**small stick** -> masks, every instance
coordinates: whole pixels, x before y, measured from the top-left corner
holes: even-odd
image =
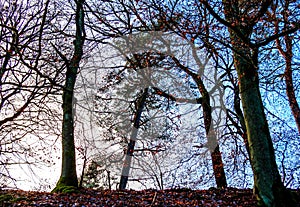
[[[155,192],[152,202],[150,206],[152,206],[153,205],[155,201],[157,196],[157,192]]]

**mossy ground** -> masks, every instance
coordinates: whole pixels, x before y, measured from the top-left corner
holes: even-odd
[[[76,182],[74,181],[73,183],[73,180],[71,181],[63,177],[62,176],[58,182],[57,181],[56,187],[50,192],[55,193],[77,193],[79,192],[77,180]]]
[[[12,204],[23,200],[27,200],[27,198],[23,196],[15,196],[9,193],[5,193],[5,194],[0,195],[0,206],[11,206],[8,204]]]
[[[50,192],[55,193],[78,193],[79,191],[77,187],[71,186],[62,185],[58,185]]]

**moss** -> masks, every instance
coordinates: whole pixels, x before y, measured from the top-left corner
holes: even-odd
[[[2,194],[4,195],[0,195],[0,202],[9,201],[11,201],[15,198],[10,194]]]
[[[50,192],[55,193],[68,193],[66,194],[71,193],[78,193],[79,191],[77,187],[71,186],[60,185],[58,186],[57,186]]]
[[[23,200],[25,200],[28,198],[24,197],[16,197],[10,194],[3,194],[1,195],[0,196],[0,206],[13,206],[13,203]]]
[[[65,184],[67,183],[65,179],[61,178],[58,182],[56,186],[51,192],[54,193],[78,193],[79,191],[78,186],[76,186]]]
[[[73,182],[68,179],[64,177],[61,177],[57,183],[55,188],[50,192],[55,193],[77,193],[79,192],[77,180],[76,182]]]

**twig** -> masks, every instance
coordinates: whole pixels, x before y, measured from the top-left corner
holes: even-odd
[[[150,206],[152,206],[155,202],[157,196],[157,192],[155,192],[153,199]]]

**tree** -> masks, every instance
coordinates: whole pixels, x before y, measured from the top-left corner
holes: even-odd
[[[225,19],[218,15],[212,7],[207,1],[201,1],[215,18],[228,28],[231,42],[234,60],[235,68],[238,74],[240,95],[242,103],[249,144],[251,163],[254,175],[254,191],[257,197],[259,204],[263,206],[290,206],[294,205],[290,194],[285,188],[282,183],[275,159],[275,155],[267,121],[265,116],[263,104],[259,88],[258,63],[258,53],[259,47],[265,45],[283,35],[283,33],[291,33],[297,30],[297,28],[284,28],[285,31],[276,34],[267,38],[259,43],[252,43],[251,40],[255,26],[267,12],[273,1],[252,2],[242,1],[235,1],[233,2],[224,0],[222,2],[224,10]]]
[[[226,187],[227,185],[222,157],[219,147],[217,137],[210,133],[212,132],[212,113],[209,94],[200,74],[203,74],[203,71],[208,58],[201,62],[201,58],[199,58],[199,52],[198,47],[203,47],[200,42],[199,33],[203,32],[201,29],[198,33],[196,28],[205,27],[205,24],[209,24],[209,22],[201,22],[201,15],[195,20],[193,16],[180,16],[179,12],[171,12],[168,17],[168,11],[174,11],[179,7],[175,4],[165,8],[159,3],[151,3],[142,1],[137,3],[130,1],[127,3],[123,2],[119,3],[112,1],[107,6],[114,11],[111,13],[112,19],[101,18],[106,15],[104,15],[97,11],[93,13],[107,28],[101,28],[96,26],[95,28],[101,35],[109,37],[112,36],[120,36],[129,34],[133,35],[137,31],[153,31],[172,32],[179,38],[183,38],[185,41],[190,43],[191,52],[195,62],[197,63],[196,68],[190,69],[179,60],[179,58],[166,55],[165,62],[169,58],[175,68],[180,70],[187,74],[196,84],[203,99],[202,106],[205,129],[209,144],[216,183],[218,187]],[[155,41],[160,41],[163,43],[158,46],[168,48],[167,40],[158,39],[152,35],[154,40],[142,38],[136,42],[142,41],[149,42],[153,41],[153,45],[148,48],[150,52],[152,49],[157,50],[154,45],[156,44]],[[131,43],[127,46],[132,49],[125,48],[130,51],[128,52],[137,51],[142,46],[145,51],[145,45],[138,45],[138,43],[132,41],[129,36],[127,41]],[[149,6],[152,13],[147,14],[142,10],[145,5]],[[184,26],[181,26],[180,21],[184,21]],[[119,21],[122,25],[113,23]],[[123,21],[125,17],[128,17],[127,21]],[[202,71],[197,75],[197,70]],[[123,7],[123,10],[118,9]],[[199,25],[194,26],[194,23]],[[133,22],[132,19],[136,19]],[[162,64],[161,67],[165,67]]]
[[[50,110],[51,106],[56,103],[55,95],[58,91],[59,81],[57,77],[58,72],[47,67],[55,62],[48,49],[49,44],[47,40],[50,29],[50,23],[55,17],[55,13],[49,13],[50,0],[36,2],[20,1],[5,1],[0,4],[1,15],[0,22],[0,109],[0,135],[1,143],[0,147],[1,159],[1,178],[9,176],[15,179],[16,174],[10,171],[19,168],[31,168],[32,164],[43,161],[45,165],[53,162],[46,158],[40,154],[48,155],[49,151],[44,148],[45,144],[49,141],[48,136],[52,135],[56,135],[57,129],[53,123],[56,121],[56,114],[55,110]],[[48,116],[52,118],[53,122],[49,122]]]
[[[280,53],[283,57],[285,61],[285,70],[283,75],[285,80],[286,88],[286,93],[289,103],[290,108],[295,120],[296,124],[299,133],[300,135],[300,109],[295,93],[295,91],[293,73],[293,63],[292,65],[293,59],[293,41],[295,41],[291,34],[285,34],[282,41],[280,38],[276,39],[276,44],[278,49]],[[275,33],[279,34],[279,23],[281,22],[280,18],[283,18],[284,26],[284,27],[288,27],[289,25],[289,17],[291,17],[290,10],[290,6],[291,2],[289,1],[282,1],[283,6],[284,10],[289,12],[283,12],[282,17],[278,17],[273,20],[275,25]],[[273,11],[273,15],[277,16],[276,15],[276,11]]]
[[[220,147],[218,143],[218,139],[217,135],[215,131],[216,130],[213,122],[214,122],[212,114],[212,105],[210,99],[211,99],[210,94],[214,91],[208,91],[200,74],[196,73],[192,71],[187,67],[181,64],[174,56],[173,59],[178,67],[190,76],[195,82],[201,95],[199,103],[201,103],[204,122],[204,126],[208,144],[207,145],[210,151],[215,179],[218,188],[223,188],[227,187],[227,183],[225,174],[224,165],[222,160],[222,156],[220,151]],[[203,67],[205,64],[200,63],[199,67]],[[216,86],[220,86],[220,83],[216,82]],[[194,55],[194,58],[199,58]],[[196,54],[195,52],[192,53]]]
[[[65,63],[66,67],[65,85],[64,85],[62,98],[63,102],[62,106],[63,110],[62,135],[62,169],[60,178],[54,190],[55,191],[64,191],[64,188],[68,187],[73,187],[77,188],[78,184],[76,168],[75,150],[74,137],[74,118],[73,109],[74,105],[73,100],[74,90],[76,79],[78,73],[79,65],[83,55],[83,49],[86,33],[85,35],[84,20],[84,7],[83,9],[84,0],[75,0],[76,8],[75,13],[76,11],[75,17],[76,31],[74,43],[74,52],[72,58],[69,60],[60,52],[58,48],[55,48],[56,51],[63,59]]]
[[[136,105],[136,111],[134,116],[132,132],[130,138],[126,152],[125,160],[123,164],[122,172],[121,176],[119,189],[122,190],[123,190],[127,187],[126,186],[128,179],[129,172],[131,165],[131,160],[133,155],[136,139],[137,141],[137,136],[138,130],[140,126],[141,118],[142,113],[145,106],[146,99],[148,94],[148,88],[145,88],[143,92],[141,97],[138,98]]]
[[[132,178],[128,179],[140,183],[154,178],[157,172],[153,171],[142,172],[148,174],[148,178],[141,178],[140,170],[145,170],[146,165],[153,170],[153,159],[145,160],[145,155],[152,152],[158,154],[163,150],[157,149],[163,147],[163,141],[167,142],[170,138],[169,137],[170,132],[165,131],[169,129],[171,132],[173,128],[164,123],[171,121],[172,118],[166,116],[167,110],[166,101],[162,101],[155,97],[155,93],[153,87],[158,82],[163,82],[161,80],[164,76],[153,68],[153,70],[148,67],[152,61],[156,63],[155,58],[147,57],[147,52],[144,54],[134,54],[134,58],[128,59],[128,63],[124,66],[120,66],[121,70],[116,73],[112,72],[107,78],[108,83],[103,87],[97,97],[97,110],[99,114],[99,119],[101,119],[101,127],[104,129],[108,128],[109,134],[104,134],[105,138],[112,143],[112,149],[116,145],[115,141],[119,140],[118,144],[124,145],[123,159],[124,159],[122,168],[121,179],[119,189],[125,189],[129,175],[130,169]],[[134,167],[130,162],[134,159]],[[162,119],[167,121],[161,124]],[[112,151],[109,148],[106,152]],[[104,107],[107,103],[108,108]],[[161,145],[156,144],[159,141]],[[119,153],[115,153],[115,157]]]
[[[258,51],[272,41],[283,34],[295,31],[294,27],[279,29],[284,33],[280,33],[270,36],[272,29],[271,25],[263,27],[268,29],[268,33],[264,29],[262,34],[258,34],[262,28],[260,24],[255,24],[252,29],[247,28],[248,19],[253,17],[253,21],[265,21],[254,14],[259,10],[256,5],[261,6],[258,2],[249,3],[241,1],[231,3],[241,12],[231,14],[236,17],[238,24],[234,21],[228,20],[223,21],[218,18],[218,14],[212,15],[214,10],[209,8],[207,1],[198,2],[182,2],[174,0],[170,2],[148,1],[121,1],[91,2],[88,7],[90,11],[88,14],[89,19],[88,26],[91,30],[94,39],[89,39],[95,43],[95,44],[107,39],[106,44],[111,44],[110,37],[123,37],[129,34],[135,34],[141,31],[153,31],[162,32],[175,31],[180,37],[185,38],[190,41],[195,41],[195,49],[204,48],[210,51],[218,58],[232,54],[228,53],[224,54],[223,47],[228,51],[233,48],[226,28],[230,28],[233,37],[235,37],[239,40],[234,46],[241,50],[239,52],[250,52],[245,55],[241,54],[234,48],[236,68],[239,66],[239,70],[251,60],[257,63],[250,63],[252,68],[259,66],[258,61],[255,55],[259,55]],[[253,133],[251,140],[247,135],[249,127],[243,113],[240,109],[240,100],[239,93],[243,93],[241,89],[241,81],[236,81],[237,72],[229,68],[228,75],[233,85],[234,91],[234,103],[235,113],[227,112],[237,120],[231,119],[232,126],[237,126],[237,131],[243,138],[247,149],[248,141],[253,140]],[[108,119],[106,123],[110,123],[111,135],[120,135],[119,130],[113,130],[117,123]],[[208,24],[201,24],[201,19],[205,18],[212,19],[212,16],[216,17],[213,21]],[[181,67],[186,69],[190,69],[190,65],[185,65],[179,61],[177,65],[177,69]],[[257,82],[253,87],[255,90],[259,99],[259,86]],[[169,60],[173,57],[169,57],[168,63],[172,61],[172,66],[176,65],[176,58]],[[118,72],[115,77],[115,81],[119,82],[122,78]],[[214,2],[212,7],[217,7],[223,4],[220,2]],[[122,113],[127,115],[128,110],[122,104],[123,109]],[[115,64],[113,68],[117,70],[124,67]],[[241,34],[244,30],[253,30],[248,34]],[[262,106],[262,102],[260,99],[260,110],[262,110],[260,115],[264,114]],[[236,61],[239,56],[243,63]],[[258,72],[258,67],[251,72]],[[271,152],[273,147],[267,146]],[[243,17],[249,14],[249,18],[243,18]],[[124,136],[118,137],[124,141]],[[224,24],[215,23],[217,20]],[[206,44],[200,45],[201,40]],[[202,17],[193,19],[197,15]],[[265,136],[266,139],[270,139],[270,136]],[[252,43],[254,38],[257,43]],[[208,9],[202,9],[204,5]],[[162,12],[165,8],[168,12]],[[238,79],[246,79],[239,76]],[[247,101],[248,104],[246,108],[251,106]],[[168,5],[172,5],[169,10]],[[261,16],[265,19],[265,14]],[[245,45],[246,50],[242,50]],[[248,153],[252,150],[248,148]],[[200,81],[196,79],[195,83]],[[265,120],[265,117],[259,117]],[[240,88],[237,88],[238,84]],[[202,91],[205,92],[202,87]]]

